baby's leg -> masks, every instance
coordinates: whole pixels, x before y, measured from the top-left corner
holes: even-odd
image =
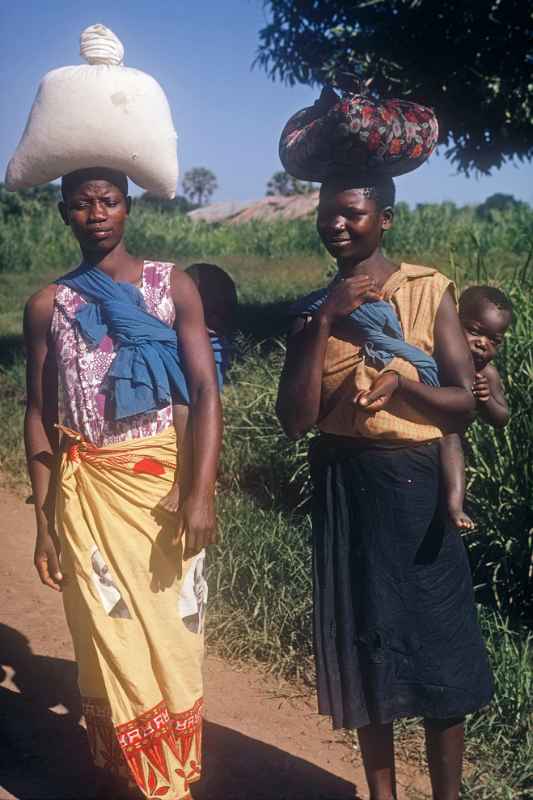
[[[178,459],[179,468],[176,473],[172,487],[166,496],[160,501],[160,505],[168,511],[173,512],[177,512],[179,508],[180,498],[180,475],[183,471],[181,465],[185,456],[184,453],[189,409],[187,405],[173,405],[173,422],[176,430]]]
[[[463,509],[465,490],[465,467],[463,450],[459,434],[450,434],[440,439],[440,457],[449,515],[457,528],[470,530],[476,525],[465,513]]]

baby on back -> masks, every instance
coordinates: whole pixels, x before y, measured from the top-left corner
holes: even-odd
[[[477,402],[477,412],[480,419],[496,428],[502,428],[508,423],[509,412],[498,371],[492,363],[512,321],[512,304],[503,292],[493,287],[480,285],[470,287],[463,292],[459,301],[459,316],[467,340],[474,364],[475,374],[472,390]],[[460,437],[456,434],[451,434],[443,438],[441,445],[441,459],[449,513],[454,523],[460,528],[469,530],[474,527],[474,523],[463,509],[465,490],[464,458]]]
[[[459,315],[469,346],[476,371],[472,391],[477,401],[477,410],[480,418],[494,427],[506,426],[509,414],[499,375],[492,362],[512,320],[512,304],[500,290],[487,286],[473,286],[464,291],[459,302]],[[365,356],[379,369],[384,369],[395,355],[416,366],[420,381],[433,386],[439,386],[438,367],[432,356],[404,340],[400,322],[392,305],[382,299],[377,301],[363,303],[349,315],[349,322],[361,343]],[[472,529],[474,524],[463,508],[465,492],[465,470],[463,450],[459,434],[453,433],[445,436],[439,441],[445,493],[450,518],[459,529]],[[314,314],[325,301],[329,290],[341,277],[336,277],[330,286],[307,295],[292,306],[291,313],[297,316]]]
[[[209,334],[214,356],[219,388],[223,388],[225,376],[231,357],[231,337],[235,329],[238,300],[235,284],[229,275],[221,268],[216,265],[207,263],[194,263],[185,270],[195,283],[202,301],[206,327]],[[180,504],[180,496],[186,489],[187,479],[190,472],[191,450],[192,442],[188,425],[189,413],[188,405],[175,403],[173,407],[173,420],[177,436],[180,461],[180,468],[170,491],[161,501],[160,505],[169,512],[177,512]]]

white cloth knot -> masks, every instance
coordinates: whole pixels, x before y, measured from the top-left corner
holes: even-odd
[[[123,65],[124,48],[118,37],[108,28],[101,24],[96,24],[86,28],[80,35],[80,55],[90,64],[98,64]]]

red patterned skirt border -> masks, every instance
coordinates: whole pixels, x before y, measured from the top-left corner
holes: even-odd
[[[162,798],[170,800],[172,770],[185,789],[201,777],[201,751],[203,698],[198,699],[192,708],[184,712],[174,713],[169,711],[164,701],[133,720],[117,726],[113,726],[109,704],[105,699],[83,698],[82,703],[92,755],[96,766],[103,768],[120,778],[134,782],[149,799]],[[180,796],[180,800],[187,800],[187,794]]]

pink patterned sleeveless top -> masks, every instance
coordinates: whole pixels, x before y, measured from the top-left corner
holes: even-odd
[[[101,393],[102,382],[115,357],[112,340],[106,335],[97,347],[90,347],[83,338],[75,321],[76,310],[86,302],[78,293],[68,287],[59,285],[56,290],[54,310],[51,327],[51,332],[55,347],[58,370],[58,415],[60,423],[82,434],[85,439],[99,446],[155,435],[172,424],[172,407],[118,421],[106,419],[104,415],[105,395]],[[175,320],[175,311],[170,292],[170,277],[173,264],[160,262],[144,261],[141,290],[148,311],[171,326]]]

